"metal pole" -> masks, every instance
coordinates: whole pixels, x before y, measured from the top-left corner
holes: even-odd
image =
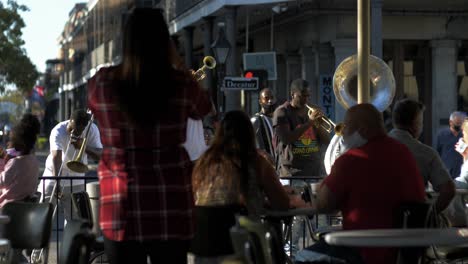
[[[370,0],[358,0],[358,54],[357,58],[358,70],[358,104],[363,103],[369,103],[369,67],[368,60],[369,62],[370,44],[369,38],[370,32]]]

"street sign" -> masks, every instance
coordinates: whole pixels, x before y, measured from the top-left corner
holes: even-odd
[[[251,70],[258,69],[265,69],[268,73],[268,80],[276,80],[277,78],[276,52],[257,52],[253,53],[243,53],[243,64],[244,70],[251,69]]]
[[[230,91],[249,90],[258,90],[259,88],[259,78],[257,77],[250,78],[236,77],[225,77],[223,81],[223,86],[221,90],[226,91]]]
[[[332,120],[335,120],[335,96],[333,91],[332,82],[333,76],[331,75],[320,75],[319,92],[320,92],[319,97],[319,103],[325,111],[325,115]]]

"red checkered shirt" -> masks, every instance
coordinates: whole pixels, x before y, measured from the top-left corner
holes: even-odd
[[[181,144],[185,141],[187,118],[206,115],[211,109],[211,104],[207,93],[201,90],[195,80],[187,87],[179,89],[175,98],[170,102],[163,121],[159,121],[155,126],[149,129],[136,128],[127,120],[116,102],[115,89],[120,82],[113,77],[116,68],[103,68],[88,82],[88,103],[99,125],[104,148],[98,169],[101,196],[100,201],[100,225],[106,238],[117,241],[130,240],[141,241],[155,239],[159,240],[182,239],[190,239],[193,234],[193,198],[191,180],[192,165],[187,153]],[[150,108],[150,106],[140,106]]]

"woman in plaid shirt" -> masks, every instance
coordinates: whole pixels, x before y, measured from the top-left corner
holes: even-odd
[[[98,168],[101,195],[100,200],[100,225],[105,238],[105,249],[111,263],[146,263],[148,255],[153,263],[186,263],[188,246],[193,234],[193,198],[191,180],[192,164],[182,144],[186,138],[187,117],[205,116],[212,109],[207,92],[201,89],[188,70],[175,69],[174,65],[180,65],[181,60],[176,53],[168,31],[167,25],[160,10],[137,8],[129,16],[123,34],[123,60],[120,66],[101,69],[89,82],[89,105],[99,123],[104,150]]]

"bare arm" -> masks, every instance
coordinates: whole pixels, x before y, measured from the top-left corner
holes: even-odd
[[[337,198],[330,190],[325,184],[322,184],[319,189],[315,203],[313,203],[313,208],[314,206],[318,213],[333,213],[337,211],[338,209],[338,200]]]
[[[439,195],[435,204],[437,211],[440,212],[447,208],[451,201],[455,195],[455,186],[452,180],[450,180],[440,186],[439,187]]]
[[[290,144],[294,142],[299,139],[300,136],[308,129],[312,126],[312,122],[308,122],[291,131],[288,124],[280,124],[275,127],[275,132],[278,136],[280,140],[281,141],[285,144]]]
[[[257,154],[260,171],[261,172],[257,174],[259,178],[259,182],[263,188],[267,197],[270,202],[271,206],[275,209],[285,210],[289,208],[289,198],[285,190],[281,184],[277,176],[275,171],[271,165],[261,156]]]
[[[93,159],[97,161],[99,161],[99,160],[101,156],[103,148],[88,147],[90,146],[86,147],[86,151],[85,151],[87,155],[88,155]]]
[[[51,151],[53,164],[52,171],[53,176],[59,176],[58,174],[61,166],[62,164],[62,151],[60,150],[53,150]]]

